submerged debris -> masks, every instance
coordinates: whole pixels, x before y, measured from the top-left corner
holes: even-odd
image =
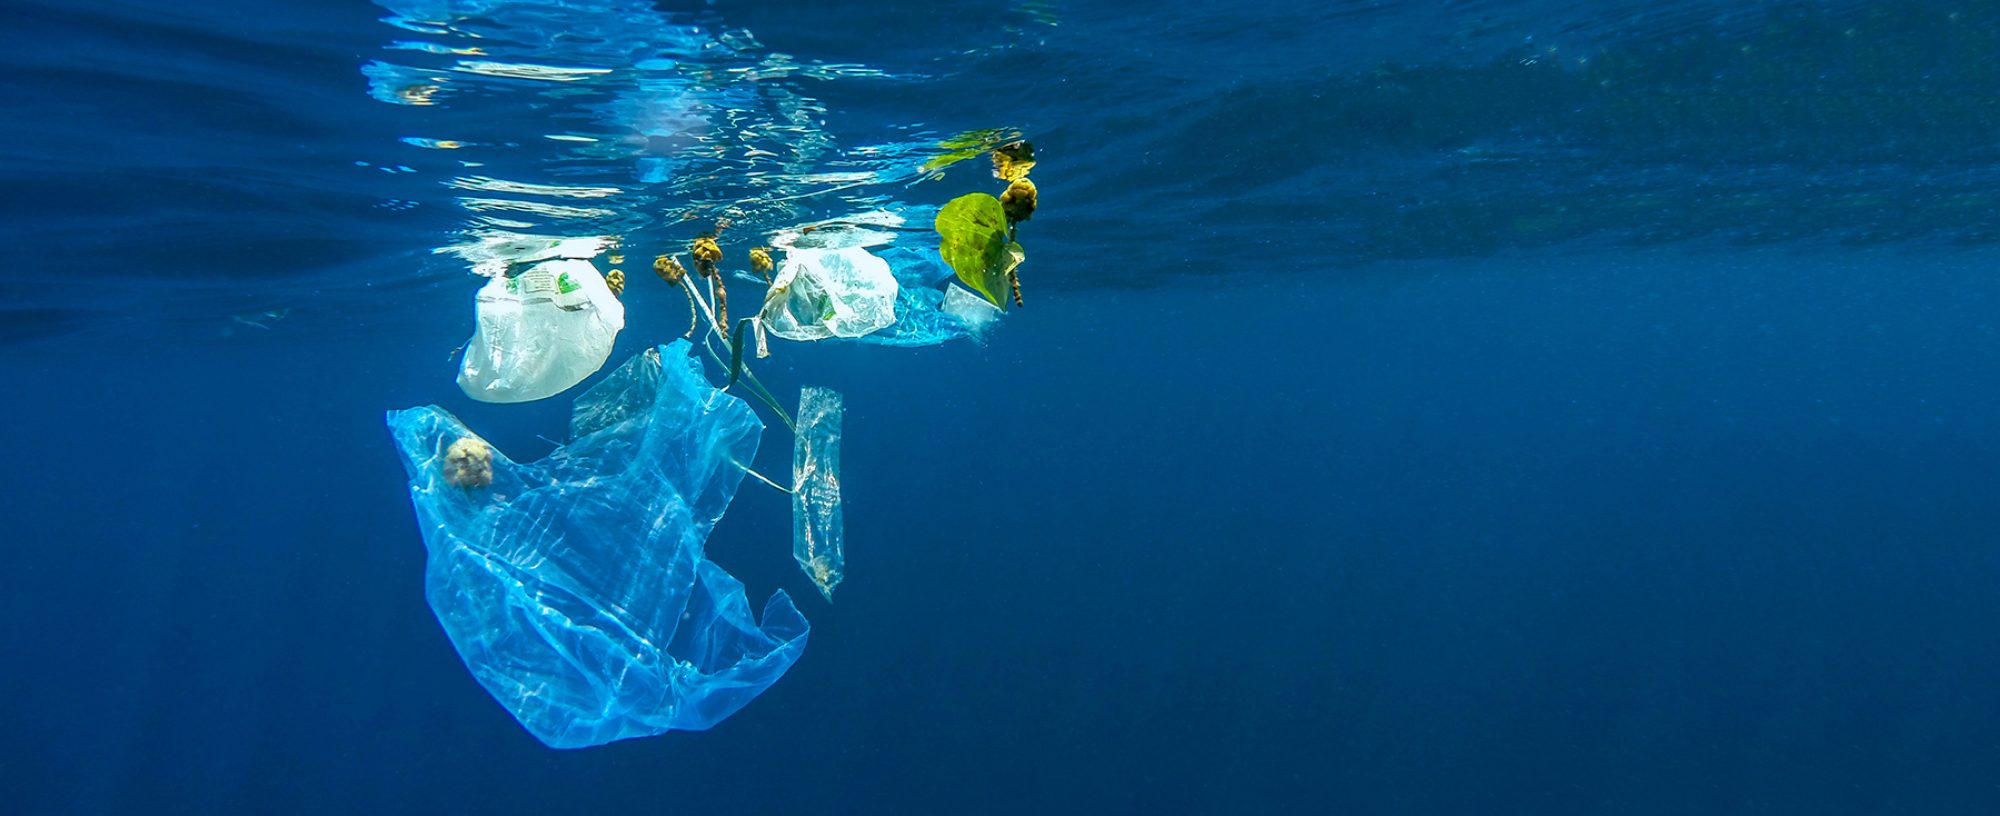
[[[829,389],[810,386],[801,390],[794,449],[794,558],[828,600],[844,576],[844,530],[840,481],[840,444],[844,409],[841,394]]]
[[[536,261],[512,275],[492,278],[475,296],[477,327],[461,361],[458,383],[467,396],[484,402],[511,403],[544,399],[571,388],[604,365],[624,324],[624,307],[607,281],[587,258],[556,258]]]
[[[493,479],[492,461],[494,456],[491,447],[477,437],[465,436],[454,441],[447,450],[443,467],[443,479],[451,486],[469,489],[489,486]]]
[[[690,343],[679,341],[634,356],[574,402],[569,441],[538,462],[516,462],[487,446],[457,418],[435,406],[392,412],[386,417],[409,478],[410,496],[428,552],[425,570],[426,600],[474,678],[533,735],[552,748],[576,748],[677,730],[703,731],[732,715],[784,675],[808,644],[809,624],[785,591],[774,592],[757,617],[742,583],[705,557],[705,542],[734,498],[765,427],[747,403],[710,385]],[[454,472],[508,485],[510,490],[473,493],[447,487]],[[446,439],[461,457],[434,462]]]

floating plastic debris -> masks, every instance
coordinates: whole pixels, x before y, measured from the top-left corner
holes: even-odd
[[[885,261],[859,248],[832,250],[795,250],[790,252],[767,292],[759,317],[758,330],[792,340],[809,341],[840,337],[860,337],[895,323],[898,282]]]
[[[839,470],[843,403],[840,393],[825,388],[805,387],[801,393],[795,433],[793,507],[794,511],[794,558],[830,603],[835,586],[844,578],[844,534]]]
[[[954,274],[935,251],[893,246],[879,256],[888,264],[898,283],[895,311],[896,322],[886,328],[855,339],[863,343],[904,347],[932,346],[959,339],[969,339],[983,343],[985,330],[1002,312],[962,287],[948,285]]]
[[[981,344],[985,342],[987,332],[1004,314],[1001,309],[962,287],[951,286],[947,289],[939,311],[958,320],[972,340]]]
[[[567,390],[603,366],[624,323],[624,308],[590,260],[558,259],[539,262],[517,275],[492,278],[476,297],[477,330],[464,352],[458,383],[466,395],[485,402],[510,403],[543,399]]]
[[[752,616],[743,585],[704,556],[705,541],[735,495],[764,427],[745,402],[710,386],[684,340],[635,356],[575,402],[569,442],[538,462],[515,463],[487,444],[451,414],[435,406],[389,412],[387,419],[410,479],[411,496],[428,553],[425,594],[440,623],[477,681],[533,735],[553,748],[576,748],[677,730],[705,730],[739,710],[781,677],[804,651],[810,627],[789,596],[778,590],[764,606],[761,625]],[[834,484],[834,540],[838,544],[837,489]],[[829,574],[838,581],[838,549]]]

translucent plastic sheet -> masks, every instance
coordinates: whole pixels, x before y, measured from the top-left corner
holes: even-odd
[[[844,537],[839,470],[843,402],[839,393],[826,388],[808,387],[801,390],[794,450],[794,557],[829,602],[834,588],[844,578]]]
[[[486,445],[456,418],[435,406],[392,412],[387,419],[410,477],[410,491],[427,548],[426,595],[443,628],[480,684],[533,734],[551,747],[575,748],[676,730],[704,730],[733,714],[787,672],[806,646],[809,624],[783,590],[772,595],[757,623],[740,583],[704,556],[704,542],[732,499],[756,448],[763,424],[743,401],[710,387],[685,340],[635,356],[575,402],[571,441],[540,461],[517,464]]]
[[[977,342],[984,344],[986,334],[1004,313],[997,307],[963,287],[949,286],[939,308],[942,313],[957,320],[968,336]]]
[[[1002,313],[979,297],[948,282],[955,276],[935,250],[892,247],[879,255],[889,266],[899,285],[895,307],[896,322],[885,328],[855,339],[864,343],[908,347],[939,345],[952,340],[970,339],[983,344],[985,332]]]
[[[512,277],[494,277],[476,296],[477,329],[465,350],[457,383],[467,395],[485,402],[513,403],[543,399],[569,389],[603,366],[624,323],[624,308],[590,260],[562,258],[542,261]]]
[[[898,284],[887,263],[860,248],[840,249],[791,251],[767,293],[759,318],[761,326],[772,334],[791,340],[819,340],[835,337],[858,337],[894,324]]]

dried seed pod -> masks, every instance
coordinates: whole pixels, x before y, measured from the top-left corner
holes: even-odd
[[[611,269],[605,277],[606,284],[614,296],[621,296],[626,282],[624,274],[620,269]]]
[[[689,246],[690,250],[698,269],[705,265],[712,265],[720,262],[722,258],[722,253],[713,234],[704,234],[693,240]]]
[[[668,255],[657,256],[653,267],[655,272],[662,280],[671,285],[679,285],[687,274],[685,269],[678,260]]]
[[[772,281],[772,271],[774,267],[773,261],[768,248],[756,247],[749,250],[749,259],[752,270],[758,274],[768,283]]]
[[[1032,181],[1023,178],[1013,182],[1000,198],[1003,212],[1010,226],[1030,220],[1036,208],[1037,202],[1037,190]]]
[[[726,286],[717,266],[723,256],[713,234],[704,234],[691,241],[689,248],[698,273],[709,282],[711,298],[715,301],[717,327],[719,331],[727,332],[728,323]]]
[[[479,438],[467,436],[454,441],[447,451],[443,467],[443,477],[446,483],[456,487],[469,489],[489,486],[493,479],[492,461],[493,457],[492,449]]]

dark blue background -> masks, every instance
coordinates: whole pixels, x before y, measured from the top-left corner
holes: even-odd
[[[1992,297],[1985,259],[1766,253],[1390,267],[1335,282],[1253,277],[1218,286],[1049,298],[1020,313],[989,350],[830,349],[795,355],[795,367],[847,392],[850,579],[832,608],[810,598],[814,643],[795,672],[722,728],[577,752],[542,749],[470,681],[420,599],[422,555],[378,408],[445,397],[527,456],[554,421],[507,420],[439,389],[436,363],[403,339],[38,354],[9,364],[33,386],[6,425],[9,555],[6,779],[32,812],[154,809],[495,812],[644,810],[1113,811],[1975,812],[1994,801],[1995,557]],[[746,486],[711,551],[754,588],[811,592],[788,561],[783,497]]]
[[[422,600],[423,551],[381,412],[438,401],[518,458],[538,456],[562,430],[566,401],[500,407],[471,404],[451,386],[449,350],[465,337],[465,278],[398,270],[421,245],[392,247],[369,294],[317,288],[354,270],[351,246],[280,241],[294,227],[389,243],[427,222],[342,211],[345,189],[287,211],[151,186],[119,205],[166,222],[234,215],[193,247],[242,233],[276,239],[205,268],[176,253],[143,253],[144,230],[13,253],[5,291],[15,344],[1,349],[0,812],[503,813],[715,812],[1986,813],[2000,809],[2000,514],[1995,508],[2000,382],[1994,211],[1974,202],[1989,146],[1906,119],[1901,150],[1849,140],[1840,124],[1770,115],[1791,151],[1691,113],[1621,154],[1590,116],[1716,73],[1703,39],[1737,36],[1737,18],[1682,6],[1628,24],[1647,34],[1611,56],[1682,48],[1645,93],[1597,104],[1579,96],[1501,124],[1469,114],[1449,127],[1407,116],[1521,62],[1402,33],[1396,19],[1317,20],[1365,53],[1298,69],[1320,47],[1274,37],[1297,8],[1202,32],[1076,9],[1071,47],[1103,42],[1099,78],[1131,73],[1131,107],[1085,114],[1075,99],[1033,109],[1049,136],[1026,307],[984,348],[787,347],[764,371],[774,389],[826,384],[846,393],[849,579],[828,607],[791,564],[785,497],[747,483],[709,549],[758,596],[781,587],[798,596],[816,631],[801,663],[765,695],[717,729],[560,753],[535,743],[468,676]],[[1330,114],[1291,133],[1278,101],[1308,76],[1350,101],[1381,76],[1345,66],[1433,61],[1404,102],[1364,101],[1375,137]],[[1178,52],[1222,65],[1206,91],[1161,81],[1111,19],[1185,50],[1210,35],[1292,50],[1282,79],[1237,53]],[[1134,132],[1132,154],[1097,144],[1158,94],[1249,107],[1270,93],[1262,115],[1164,106],[1189,124]],[[267,332],[227,320],[239,299],[150,307],[217,279],[299,310]],[[671,293],[634,284],[620,357],[680,332]],[[327,28],[327,46],[294,56],[301,81],[342,64],[324,98],[360,96],[341,42],[373,43],[378,31]],[[8,206],[83,235],[118,185]],[[1503,138],[1548,149],[1501,175],[1459,175],[1448,157]],[[843,54],[826,21],[740,10],[772,40]],[[1840,66],[1840,28],[1789,23],[1742,29]],[[9,124],[8,139],[105,123],[74,111],[67,124]],[[1876,9],[1877,35],[1915,41],[1926,29]],[[1167,200],[1153,177],[1171,164],[1202,178]],[[1490,25],[1510,32],[1536,9],[1488,3]],[[52,146],[40,166],[6,165],[21,184],[58,177]],[[782,473],[790,446],[769,435],[759,464]],[[1733,86],[1743,97],[1781,96],[1787,79]],[[368,10],[329,5],[326,16],[372,26]],[[1862,119],[1917,105],[1889,92]],[[1402,172],[1421,175],[1429,191],[1379,183]],[[911,12],[938,39],[961,28]],[[340,155],[338,133],[302,151]]]

